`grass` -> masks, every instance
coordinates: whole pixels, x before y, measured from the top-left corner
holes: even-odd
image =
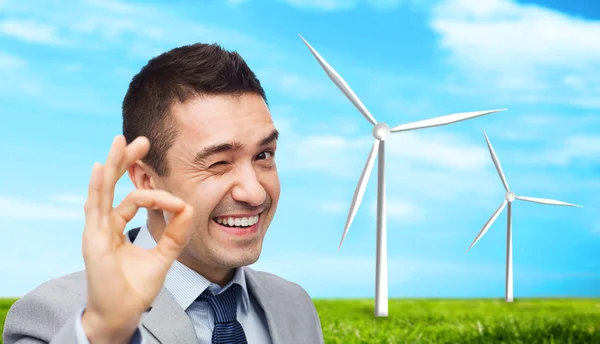
[[[16,300],[17,299],[0,299],[0,333],[3,333],[4,326],[6,315],[6,314],[11,306]],[[0,344],[3,344],[3,340],[1,337],[3,336],[0,336]]]
[[[385,318],[374,318],[374,300],[314,300],[320,316],[326,343],[434,343],[457,344],[476,343],[481,344],[504,343],[549,343],[580,343],[585,344],[600,343],[600,300],[516,300],[512,303],[507,303],[502,300],[414,300],[389,300],[389,316]]]
[[[520,299],[512,303],[506,303],[502,300],[443,300],[423,299],[390,300],[388,318],[374,318],[373,313],[374,300],[322,300],[318,299],[314,301],[320,316],[326,343],[363,344],[395,343],[492,344],[496,343],[525,344],[556,344],[560,343],[585,344],[600,343],[600,299],[591,300],[579,299],[552,300]],[[2,329],[7,310],[15,299],[0,299],[0,330]]]

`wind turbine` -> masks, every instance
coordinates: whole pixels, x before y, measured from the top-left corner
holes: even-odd
[[[328,76],[368,121],[373,125],[372,134],[374,138],[373,145],[355,191],[339,247],[340,248],[362,201],[375,159],[378,155],[377,216],[376,273],[375,316],[384,317],[388,316],[388,292],[387,259],[386,207],[385,170],[385,140],[389,137],[390,133],[406,131],[445,125],[505,110],[505,109],[471,112],[451,114],[434,118],[399,125],[391,128],[385,123],[377,121],[342,78],[301,35],[299,35]]]
[[[510,190],[506,179],[501,167],[500,163],[488,137],[484,131],[484,134],[490,154],[496,169],[506,191],[504,200],[489,219],[467,250],[467,252],[479,241],[492,225],[501,212],[507,207],[507,247],[506,266],[505,299],[506,302],[513,302],[513,274],[512,251],[512,201],[519,200],[550,205],[569,206],[582,208],[582,206],[561,201],[549,199],[523,196],[518,196]]]

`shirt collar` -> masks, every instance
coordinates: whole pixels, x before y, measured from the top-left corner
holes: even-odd
[[[165,288],[172,294],[179,305],[186,310],[205,289],[209,288],[215,295],[227,289],[234,284],[239,284],[242,290],[241,294],[242,306],[243,311],[247,312],[249,308],[249,298],[246,281],[244,267],[237,268],[232,280],[223,288],[216,284],[209,281],[204,277],[177,260],[175,260],[167,273],[165,280]],[[134,244],[148,250],[154,248],[157,244],[148,229],[147,224],[144,224],[141,228],[133,243]]]

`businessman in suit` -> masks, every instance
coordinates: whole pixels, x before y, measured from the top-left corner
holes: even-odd
[[[215,45],[195,44],[176,48],[152,59],[133,79],[123,101],[123,135],[115,138],[104,164],[94,163],[88,190],[82,246],[85,270],[46,282],[16,302],[7,315],[3,336],[5,344],[64,343],[117,344],[121,343],[170,344],[205,343],[308,344],[323,343],[320,321],[310,297],[299,285],[268,273],[256,271],[246,266],[258,261],[265,235],[275,213],[280,193],[280,184],[274,158],[279,135],[273,123],[264,90],[255,75],[240,56]],[[115,185],[126,171],[136,188],[119,205],[113,207]],[[124,231],[139,208],[147,208],[148,216],[145,226]]]

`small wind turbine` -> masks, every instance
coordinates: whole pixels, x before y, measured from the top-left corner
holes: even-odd
[[[510,189],[498,159],[485,131],[484,134],[490,154],[496,169],[506,191],[505,198],[501,204],[489,219],[467,250],[467,252],[479,241],[488,230],[505,207],[507,207],[507,245],[506,268],[505,295],[505,302],[513,302],[513,274],[512,251],[512,203],[515,199],[531,202],[550,205],[568,206],[577,207],[583,207],[578,205],[556,200],[522,196],[517,196]]]
[[[392,132],[400,132],[450,124],[472,118],[506,110],[504,109],[452,114],[400,125],[391,128],[385,123],[377,121],[342,78],[301,35],[299,35],[329,77],[369,122],[373,125],[372,134],[374,138],[374,142],[355,191],[340,244],[340,248],[359,207],[362,201],[375,159],[378,155],[377,216],[376,274],[375,312],[375,316],[384,317],[388,316],[388,290],[387,267],[387,252],[385,174],[385,141]]]

